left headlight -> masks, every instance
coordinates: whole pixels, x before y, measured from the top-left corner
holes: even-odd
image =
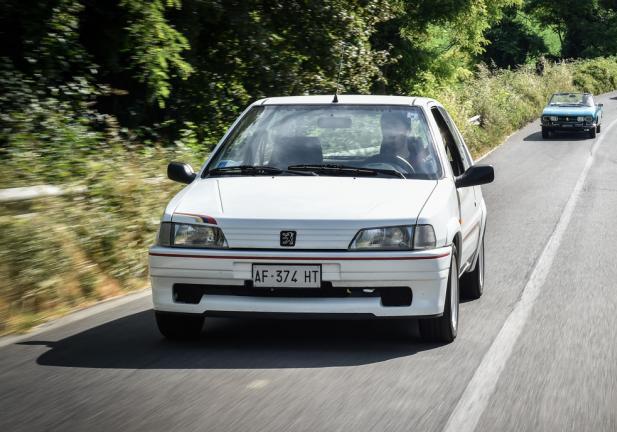
[[[359,231],[354,238],[349,247],[350,250],[411,250],[413,238],[413,226],[394,226],[392,227],[368,228]]]
[[[221,229],[218,227],[207,225],[199,225],[178,223],[162,222],[159,231],[157,244],[161,246],[172,247],[199,248],[214,248],[219,249],[228,247],[225,237]]]
[[[586,118],[585,116],[585,121],[589,122],[593,122],[593,117],[591,116],[587,116]]]

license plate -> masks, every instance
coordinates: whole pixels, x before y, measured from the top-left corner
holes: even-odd
[[[282,288],[321,288],[321,265],[298,265],[276,264],[254,264],[252,268],[253,287]]]
[[[573,125],[569,124],[564,124],[561,126],[566,127],[573,127]]]

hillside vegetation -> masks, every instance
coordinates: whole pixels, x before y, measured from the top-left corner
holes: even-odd
[[[334,92],[340,67],[339,87],[342,92],[433,96],[447,105],[476,157],[498,144],[509,134],[535,118],[553,91],[577,89],[599,93],[617,88],[616,38],[607,37],[617,29],[615,12],[606,2],[592,1],[574,17],[563,2],[506,0],[492,1],[432,0],[412,2],[367,0],[265,1],[170,0],[98,2],[91,0],[7,0],[0,5],[0,158],[3,165],[0,188],[51,184],[68,186],[72,194],[3,204],[0,213],[0,333],[19,331],[78,306],[147,285],[147,247],[152,243],[165,202],[182,187],[163,178],[169,160],[184,160],[198,167],[235,117],[251,101],[264,96]],[[480,126],[469,125],[467,118],[480,114]]]

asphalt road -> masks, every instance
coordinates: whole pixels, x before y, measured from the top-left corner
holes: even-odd
[[[617,154],[617,92],[599,98],[605,105],[604,129],[595,140],[570,134],[542,141],[537,121],[522,129],[483,161],[495,165],[497,181],[483,188],[489,212],[486,242],[486,288],[482,299],[461,304],[459,336],[453,344],[442,346],[420,342],[415,324],[395,321],[287,321],[210,319],[202,340],[191,343],[173,343],[163,340],[155,328],[149,297],[143,297],[0,348],[0,431],[171,431],[437,431],[448,430],[505,431],[617,431]]]

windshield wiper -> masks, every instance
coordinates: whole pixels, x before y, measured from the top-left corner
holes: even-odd
[[[292,165],[288,167],[289,170],[302,171],[310,171],[317,174],[346,175],[357,176],[375,176],[380,174],[383,175],[393,176],[405,179],[406,178],[404,174],[395,170],[390,170],[367,168],[361,168],[352,166],[336,164],[303,164],[299,165]]]
[[[305,175],[315,175],[317,174],[300,171],[287,170],[265,165],[240,165],[236,166],[230,166],[211,169],[205,173],[206,176],[217,175],[275,175],[282,174]]]

